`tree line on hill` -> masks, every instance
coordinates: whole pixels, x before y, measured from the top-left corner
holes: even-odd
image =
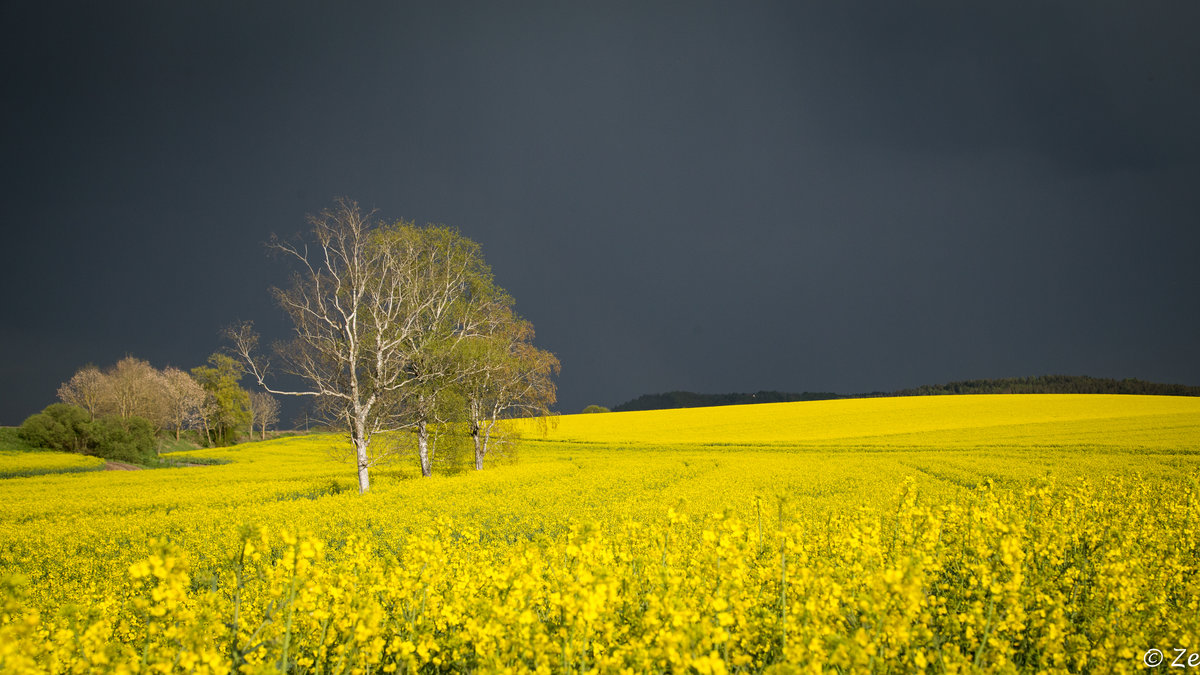
[[[930,385],[897,391],[890,395],[900,396],[966,394],[1098,394],[1200,396],[1200,387],[1177,384],[1154,383],[1132,378],[1123,379],[1097,378],[1087,376],[1047,375],[1015,378],[966,380],[937,385]]]
[[[1105,394],[1200,396],[1200,387],[1177,384],[1162,384],[1133,379],[1096,378],[1087,376],[1048,375],[1029,377],[967,380],[894,391],[856,394],[840,394],[824,392],[809,392],[795,393],[772,391],[761,391],[753,393],[704,394],[682,391],[643,395],[613,407],[613,411],[647,410],[748,404],[897,396],[992,394]]]
[[[615,406],[610,410],[618,412],[629,411],[750,404],[824,400],[847,398],[849,396],[826,392],[806,392],[796,393],[773,391],[761,391],[750,393],[705,394],[683,391],[673,391],[657,394],[646,394]]]

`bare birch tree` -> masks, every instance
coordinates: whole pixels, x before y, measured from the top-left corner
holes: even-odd
[[[174,429],[176,440],[179,440],[181,431],[198,423],[202,418],[202,410],[206,397],[206,393],[202,386],[188,373],[173,367],[166,367],[161,374],[165,396],[165,405],[167,412],[168,426]]]
[[[95,420],[97,416],[102,413],[102,408],[105,402],[108,384],[106,376],[94,365],[89,364],[78,371],[66,382],[59,387],[57,394],[62,402],[82,408],[88,412],[91,420]]]
[[[313,238],[307,241],[272,240],[270,246],[297,265],[289,289],[272,289],[277,300],[293,322],[294,336],[273,351],[282,373],[298,380],[303,386],[285,388],[272,380],[271,362],[256,352],[258,337],[248,323],[228,331],[251,376],[270,394],[313,397],[329,421],[348,429],[354,453],[360,493],[369,490],[369,469],[388,453],[375,453],[371,442],[378,434],[417,428],[423,474],[428,475],[427,445],[422,445],[420,429],[430,421],[411,405],[429,390],[427,385],[445,378],[444,359],[436,356],[480,330],[477,323],[487,312],[476,311],[497,292],[475,243],[440,225],[417,228],[411,223],[380,224],[372,213],[363,213],[354,201],[338,200],[334,207],[309,218]]]
[[[161,427],[163,419],[163,397],[162,384],[158,372],[147,361],[128,356],[121,360],[106,373],[109,383],[108,389],[111,412],[122,419],[128,419],[135,416],[146,418]]]
[[[197,418],[201,425],[204,432],[204,437],[206,445],[213,447],[215,435],[214,430],[221,413],[221,407],[211,394],[205,391],[204,399],[197,411]]]
[[[251,428],[251,436],[253,436],[253,430],[255,426],[260,428],[262,440],[266,440],[267,427],[278,423],[280,408],[280,403],[268,393],[262,392],[253,392],[250,396]]]

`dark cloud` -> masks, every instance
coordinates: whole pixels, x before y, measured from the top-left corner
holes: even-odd
[[[50,401],[57,384],[88,360],[107,365],[129,352],[159,364],[194,365],[219,346],[217,330],[238,318],[256,318],[268,332],[287,328],[265,291],[285,272],[260,246],[271,234],[301,231],[304,215],[345,194],[391,218],[446,222],[480,242],[500,279],[564,365],[560,388],[564,411],[666,389],[874,391],[958,378],[1064,372],[1200,383],[1197,249],[1200,89],[1195,87],[1200,11],[1191,4],[1006,3],[988,7],[941,3],[523,5],[449,4],[419,8],[383,3],[349,9],[324,3],[58,4],[4,4],[3,201],[7,263],[0,273],[8,319],[0,332],[0,421],[13,424]]]

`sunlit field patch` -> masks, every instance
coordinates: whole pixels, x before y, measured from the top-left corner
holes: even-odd
[[[663,445],[727,445],[797,447],[939,449],[1037,445],[1109,448],[1117,450],[1145,447],[1159,452],[1172,449],[1195,451],[1200,429],[1200,399],[1186,397],[1046,394],[875,398],[562,416],[548,434],[548,440],[610,444]]]
[[[421,480],[413,458],[374,471],[372,492],[359,496],[339,435],[296,437],[189,454],[232,460],[221,466],[28,477],[0,481],[0,672],[256,672],[765,672],[1106,672],[1139,671],[1145,651],[1200,645],[1200,562],[1191,532],[1200,517],[1200,401],[1188,398],[1048,395],[872,399],[561,417],[543,437],[531,425],[512,462]]]
[[[0,450],[0,478],[10,478],[35,475],[100,470],[104,465],[104,461],[100,458],[70,453],[48,452],[23,452]]]

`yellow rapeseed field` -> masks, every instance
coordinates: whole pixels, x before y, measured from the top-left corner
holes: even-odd
[[[104,466],[104,461],[99,458],[72,453],[52,452],[32,452],[0,450],[0,478],[6,478],[46,474],[98,470]]]
[[[513,456],[485,468],[419,479],[414,458],[375,471],[372,492],[359,496],[338,435],[296,437],[193,453],[231,461],[221,466],[8,478],[0,482],[0,672],[321,673],[462,672],[745,673],[838,672],[1135,672],[1160,649],[1168,665],[1180,650],[1200,648],[1200,398],[1036,395],[872,399],[560,417],[544,434],[528,422]]]
[[[548,434],[548,439],[606,444],[729,445],[792,448],[824,447],[829,448],[951,448],[1057,446],[1104,448],[1115,450],[1181,448],[1196,449],[1199,405],[1194,397],[1046,394],[1038,395],[925,396],[839,400],[583,415],[562,416]]]

